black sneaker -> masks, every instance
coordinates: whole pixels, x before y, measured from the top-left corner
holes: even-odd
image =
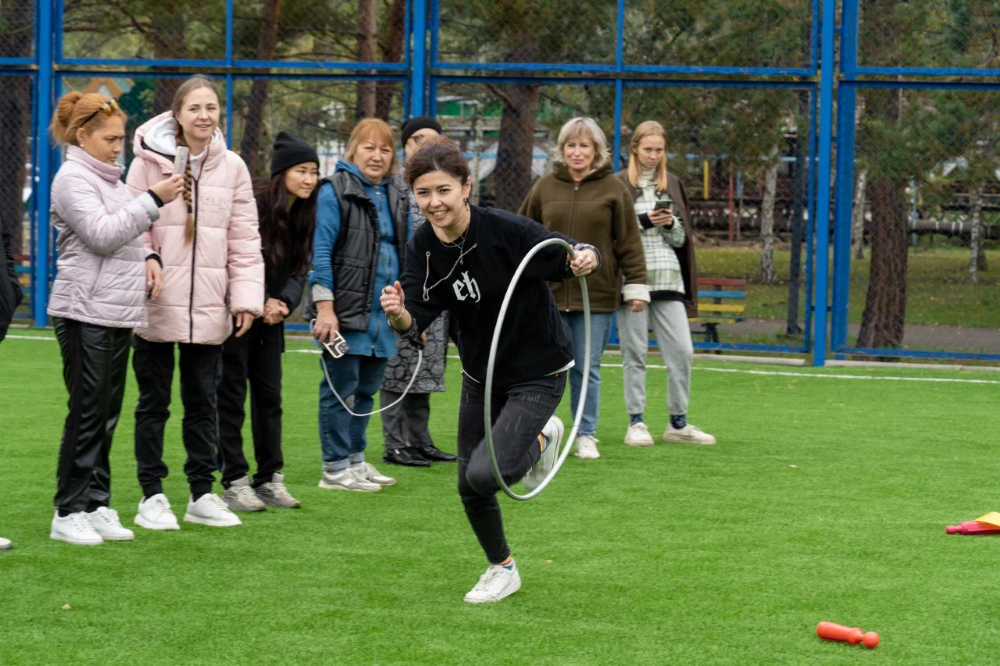
[[[429,467],[431,463],[425,459],[415,450],[411,447],[402,447],[400,448],[387,450],[383,458],[384,463],[413,467]]]

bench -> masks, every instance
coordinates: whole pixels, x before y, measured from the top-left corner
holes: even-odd
[[[699,317],[688,320],[703,325],[702,330],[693,333],[704,335],[706,343],[719,343],[717,328],[719,324],[746,322],[745,310],[746,306],[746,280],[731,278],[697,278]]]

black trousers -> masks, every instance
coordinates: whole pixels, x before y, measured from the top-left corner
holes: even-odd
[[[419,447],[434,446],[428,427],[430,412],[430,394],[417,394],[409,393],[393,407],[382,412],[382,427],[386,452],[411,445]],[[400,399],[401,394],[381,389],[379,393],[380,399],[380,406],[384,408]]]
[[[484,411],[485,396],[483,386],[464,375],[458,426],[458,489],[467,517],[490,563],[501,564],[511,553],[504,534],[501,512],[496,494],[500,489],[493,475],[485,442]],[[566,388],[566,372],[561,373],[513,385],[504,389],[495,388],[491,399],[492,434],[501,475],[508,485],[518,482],[541,455],[537,437],[558,406]]]
[[[129,329],[109,328],[56,317],[54,324],[63,362],[63,377],[69,395],[68,408],[60,449],[57,473],[57,490],[54,500],[55,508],[66,513],[95,510],[110,503],[110,472],[109,455],[115,430],[120,416],[127,374],[131,333]]]
[[[184,411],[182,429],[187,458],[184,468],[193,496],[198,497],[211,491],[217,464],[218,431],[217,392],[221,377],[222,345],[200,345],[180,343],[176,345],[179,349],[180,363],[180,390]],[[169,416],[174,369],[174,343],[157,343],[133,336],[133,364],[140,392],[136,413],[135,451],[137,462],[138,479],[146,498],[162,492],[162,480],[168,476],[168,469],[162,458],[164,443],[164,429]]]
[[[251,420],[257,469],[253,481],[254,488],[271,481],[273,474],[283,469],[282,440],[282,355],[284,346],[283,325],[267,325],[262,319],[257,319],[249,331],[242,338],[231,337],[223,344],[223,373],[218,392],[219,430],[219,463],[224,487],[249,474],[249,466],[243,452],[242,428],[245,420],[245,405],[248,380],[250,385]]]

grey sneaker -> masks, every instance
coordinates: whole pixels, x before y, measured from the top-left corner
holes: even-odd
[[[344,490],[360,492],[377,492],[383,489],[381,485],[363,479],[359,474],[355,472],[356,467],[350,467],[336,472],[324,472],[319,483],[319,487],[323,489]]]
[[[558,460],[561,442],[564,434],[564,424],[558,417],[552,416],[543,429],[542,434],[547,438],[547,444],[538,461],[528,471],[523,480],[525,487],[529,492],[537,488],[553,468]]]
[[[298,500],[289,494],[283,482],[284,474],[274,473],[271,481],[263,484],[256,489],[257,496],[265,505],[282,508],[300,508],[301,504]]]
[[[231,511],[242,511],[253,512],[266,510],[266,506],[256,494],[250,484],[249,478],[245,476],[231,484],[224,492],[223,499],[226,503]]]
[[[362,462],[350,468],[355,471],[356,476],[368,482],[383,486],[391,486],[396,484],[396,479],[382,474],[371,464],[367,462]]]

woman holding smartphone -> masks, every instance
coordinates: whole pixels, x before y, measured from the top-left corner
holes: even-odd
[[[716,444],[715,438],[686,422],[689,399],[693,349],[687,317],[697,317],[697,296],[695,259],[687,198],[680,180],[666,169],[666,133],[658,122],[646,121],[636,128],[631,141],[628,168],[616,174],[627,186],[634,202],[636,225],[640,228],[651,300],[646,310],[638,311],[625,305],[618,308],[617,320],[624,365],[624,391],[630,422],[624,442],[631,446],[653,446],[653,440],[644,421],[646,366],[650,318],[668,373],[668,406],[670,419],[663,435],[663,442]]]

